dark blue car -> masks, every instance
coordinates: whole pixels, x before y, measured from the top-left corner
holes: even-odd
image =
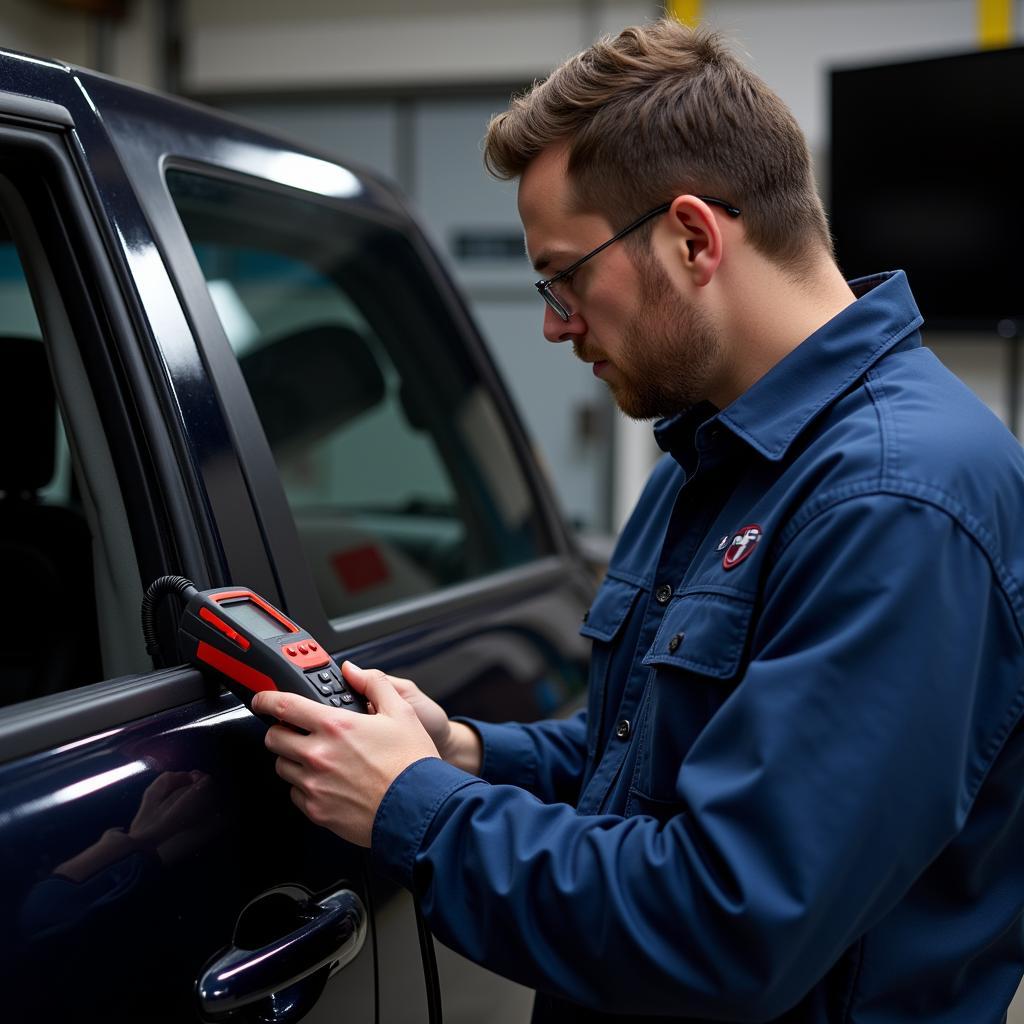
[[[453,713],[528,720],[572,706],[583,687],[586,648],[576,632],[592,586],[589,571],[568,535],[465,307],[394,190],[371,175],[201,109],[53,62],[0,51],[0,580],[4,586],[0,655],[0,1017],[4,1022],[257,1020],[416,1021],[426,1019],[424,972],[409,898],[372,875],[361,853],[298,814],[263,745],[264,726],[235,699],[186,665],[174,642],[179,606],[170,598],[158,609],[159,656],[146,653],[139,616],[143,590],[161,574],[180,574],[202,587],[243,584],[283,609],[334,654],[415,679]],[[498,1020],[509,993],[450,954],[440,960],[449,1019]]]

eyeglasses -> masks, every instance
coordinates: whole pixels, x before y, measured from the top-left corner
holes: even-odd
[[[535,282],[535,286],[547,304],[563,321],[568,322],[574,313],[565,298],[559,296],[553,289],[573,275],[578,268],[609,246],[653,218],[669,210],[672,205],[669,201],[649,211],[568,267],[550,278]],[[696,197],[707,203],[722,207],[733,218],[740,216],[740,210],[728,202],[713,197],[701,195]]]

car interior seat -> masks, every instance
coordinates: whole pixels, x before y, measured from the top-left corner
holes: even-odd
[[[282,469],[324,440],[337,435],[346,425],[387,400],[387,386],[381,367],[364,337],[347,325],[329,322],[305,326],[242,356],[239,362],[275,458]],[[327,499],[322,503],[297,503],[291,507],[298,535],[327,615],[332,618],[436,589],[437,581],[385,535],[356,521],[353,511],[341,512]]]
[[[53,480],[56,466],[57,403],[44,345],[35,338],[0,337],[5,370],[0,379],[0,561],[3,597],[0,603],[0,704],[8,704],[100,680],[101,672],[94,589],[91,533],[82,512],[69,503],[60,505],[43,499],[39,492]]]

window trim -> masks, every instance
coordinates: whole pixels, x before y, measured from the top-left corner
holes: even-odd
[[[73,127],[74,122],[67,108],[55,102],[13,93],[0,92],[0,113],[22,119],[41,122],[48,125],[58,125],[69,128]]]
[[[181,491],[179,470],[163,425],[153,431],[152,424],[163,420],[136,340],[137,336],[87,198],[73,166],[73,148],[65,131],[27,127],[0,120],[0,164],[18,164],[2,173],[19,202],[5,204],[5,217],[10,225],[48,347],[54,343],[54,316],[67,322],[63,335],[76,346],[98,415],[95,426],[102,433],[124,506],[141,583],[152,573],[156,576],[182,561],[178,552],[190,548],[190,560],[197,568],[204,563],[193,534],[172,528],[172,523],[193,520]],[[98,729],[117,727],[137,717],[168,710],[209,692],[196,670],[179,668],[169,672],[151,671],[99,680],[80,687],[0,707],[0,762],[69,742]],[[59,313],[46,314],[46,296],[59,298]],[[26,156],[32,161],[33,179],[22,165]],[[126,628],[133,628],[138,620],[133,613]],[[177,481],[174,489],[166,486],[167,478]]]
[[[465,611],[477,610],[488,604],[505,604],[566,582],[566,563],[556,555],[549,555],[509,569],[499,570],[471,580],[447,586],[438,591],[421,594],[329,620],[335,645],[341,651],[379,639],[386,634],[397,633],[416,627],[422,627]],[[580,593],[590,596],[588,590]]]
[[[396,212],[364,201],[330,198],[280,184],[265,177],[185,155],[177,149],[160,160],[161,247],[234,437],[238,456],[280,587],[282,607],[335,653],[396,630],[427,623],[519,589],[533,587],[558,575],[569,580],[586,601],[593,583],[576,543],[564,526],[555,501],[540,473],[517,415],[462,297],[445,273],[419,226],[400,209]],[[338,618],[328,619],[305,557],[293,515],[257,413],[167,183],[167,173],[173,169],[357,213],[404,233],[465,343],[470,364],[493,404],[518,463],[549,552],[522,566],[496,572],[434,592]]]
[[[95,737],[97,733],[124,728],[134,721],[147,718],[211,696],[214,691],[197,670],[189,666],[178,666],[145,674],[119,677],[18,703],[0,709],[0,765],[80,740]]]
[[[0,170],[0,200],[4,219],[9,225],[41,331],[40,343],[45,351],[56,402],[65,433],[91,539],[93,562],[92,592],[95,597],[96,638],[109,675],[119,675],[135,666],[110,664],[111,657],[141,665],[147,660],[140,635],[132,635],[118,644],[113,624],[125,621],[127,596],[135,590],[141,603],[141,580],[134,546],[139,530],[132,531],[120,483],[83,353],[81,336],[88,332],[80,322],[72,319],[71,309],[77,303],[67,301],[52,260],[46,255],[39,223],[47,214],[30,210],[31,199]]]
[[[134,485],[121,492],[136,501],[136,512],[128,511],[133,531],[141,527],[150,531],[135,539],[141,557],[152,557],[154,573],[172,564],[201,578],[207,574],[207,555],[195,541],[195,517],[183,494],[180,460],[173,450],[152,372],[143,355],[144,337],[125,299],[124,282],[115,279],[116,264],[102,238],[94,210],[73,167],[74,147],[66,134],[0,125],[0,152],[27,151],[45,162],[47,178],[36,197],[27,199],[15,176],[9,175],[27,207],[37,200],[46,208],[26,210],[36,250],[46,254],[46,243],[57,242],[66,258],[58,262],[44,255],[58,288],[64,307],[71,294],[83,317],[74,321],[79,347],[87,351],[86,372],[104,422],[106,440],[116,464]],[[33,262],[22,258],[31,285]]]

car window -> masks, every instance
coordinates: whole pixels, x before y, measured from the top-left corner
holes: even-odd
[[[534,559],[547,550],[529,489],[491,397],[481,383],[413,246],[398,230],[352,211],[193,172],[170,170],[167,182],[269,441],[302,544],[327,615],[333,618],[463,582]]]
[[[54,364],[82,366],[71,330],[60,331],[59,345],[42,325],[68,324],[59,297],[49,290],[43,265],[37,266],[35,302],[11,226],[11,215],[26,223],[30,217],[10,183],[0,176],[0,430],[5,442],[0,448],[0,574],[7,589],[5,607],[20,614],[49,612],[45,632],[11,629],[0,642],[0,705],[8,705],[85,685],[128,671],[151,667],[137,645],[126,639],[122,615],[100,609],[103,593],[109,594],[131,571],[131,542],[123,507],[104,467],[110,456],[95,436],[71,445],[66,416],[70,408],[84,422],[95,408],[80,375],[63,393],[55,384]],[[35,303],[44,292],[54,297],[48,316],[38,315]],[[92,468],[86,471],[80,455],[84,450]],[[122,562],[119,572],[108,571],[113,560]]]

